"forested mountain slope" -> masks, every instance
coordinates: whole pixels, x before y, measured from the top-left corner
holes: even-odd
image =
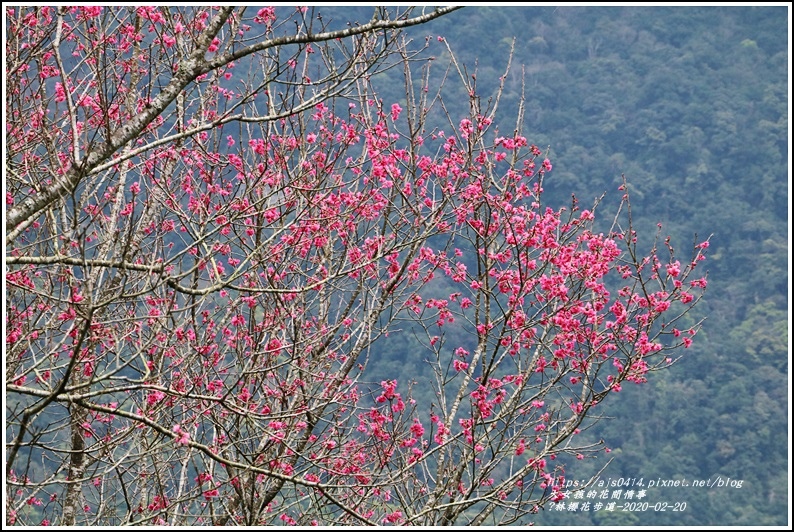
[[[421,40],[428,32],[445,37],[458,58],[476,77],[480,89],[496,88],[515,36],[515,50],[507,91],[500,104],[502,120],[509,128],[520,97],[524,72],[527,138],[539,146],[549,146],[554,168],[545,182],[547,203],[566,206],[573,192],[585,204],[606,191],[605,210],[617,204],[621,173],[626,175],[632,192],[635,221],[650,236],[659,222],[682,250],[693,240],[713,234],[708,262],[709,290],[699,313],[708,316],[704,329],[679,363],[647,385],[628,387],[609,404],[609,414],[617,418],[601,425],[615,458],[601,477],[616,479],[693,479],[739,481],[740,488],[652,487],[637,512],[593,510],[593,498],[588,511],[567,509],[543,510],[537,524],[734,525],[785,525],[787,512],[788,322],[789,157],[787,8],[783,7],[469,7],[413,32]],[[401,369],[409,381],[422,361],[404,343],[383,346],[389,361],[375,360],[371,366],[375,378]],[[571,479],[589,478],[602,464],[570,464]],[[687,502],[685,511],[673,512],[674,503]]]

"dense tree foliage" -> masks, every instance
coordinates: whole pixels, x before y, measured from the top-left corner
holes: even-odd
[[[471,114],[469,91],[475,85],[484,105],[501,90],[499,107],[493,116],[494,135],[513,136],[517,109],[524,109],[523,135],[554,162],[554,169],[544,180],[543,204],[553,208],[570,207],[572,192],[584,203],[605,193],[608,204],[626,175],[632,195],[632,221],[644,250],[662,223],[661,243],[669,233],[678,253],[713,233],[709,250],[709,292],[698,312],[709,316],[695,343],[670,370],[653,375],[653,386],[625,385],[592,415],[616,418],[594,425],[611,453],[599,457],[554,455],[548,467],[570,480],[600,477],[630,479],[722,479],[742,480],[741,488],[648,487],[650,510],[633,512],[545,507],[530,519],[540,525],[778,525],[786,523],[788,493],[786,433],[790,277],[787,264],[788,160],[787,10],[783,7],[682,8],[469,7],[406,32],[422,43],[428,33],[444,36],[446,43],[434,46],[429,78],[433,87],[459,74],[449,63],[454,50],[465,83],[445,83],[443,104],[427,117],[427,131],[461,132],[458,118]],[[389,378],[410,386],[418,418],[431,413],[421,410],[438,399],[431,384],[437,375],[452,378],[427,349],[430,328],[397,320],[366,350],[367,367],[358,378],[364,395],[374,400],[389,394]],[[383,102],[398,102],[408,109],[402,70],[392,69],[367,80]],[[436,344],[475,353],[478,341],[459,321],[446,325]],[[325,21],[370,20],[370,8],[320,8]],[[421,289],[423,301],[448,300],[454,281],[441,276]],[[687,502],[684,512],[654,511],[658,501]],[[397,503],[382,501],[379,515],[396,515]],[[594,220],[593,232],[610,230],[611,218]],[[676,327],[686,330],[699,324],[686,315]],[[450,242],[430,236],[426,244],[440,248]],[[473,272],[478,261],[461,256],[460,262]],[[408,415],[400,430],[409,435],[412,425]],[[587,494],[576,500],[571,489],[569,502],[594,500]],[[502,81],[512,48],[512,66]],[[387,105],[383,123],[392,126]],[[308,147],[303,154],[323,151]],[[304,131],[305,121],[293,130]]]
[[[617,8],[545,7],[465,9],[432,26],[434,31],[445,36],[467,65],[479,64],[477,79],[485,83],[493,69],[502,63],[515,35],[514,76],[506,84],[515,102],[520,96],[521,64],[525,72],[526,120],[530,138],[540,145],[549,145],[555,161],[554,178],[547,181],[547,201],[562,205],[573,191],[582,199],[611,190],[624,172],[637,195],[634,210],[638,223],[647,228],[661,221],[674,238],[713,232],[704,340],[653,387],[626,388],[610,405],[610,414],[621,421],[609,425],[607,443],[615,449],[606,477],[744,478],[742,489],[707,490],[666,488],[650,491],[648,501],[690,501],[685,513],[642,511],[622,523],[646,525],[785,524],[788,506],[787,441],[790,311],[789,238],[790,144],[788,115],[789,9],[782,7],[711,7]],[[608,524],[591,512],[545,512],[536,519],[537,524]],[[574,463],[570,471],[583,471],[583,464]]]
[[[452,78],[464,89],[469,108],[452,111],[428,64],[416,69],[417,49],[399,34],[455,10],[375,9],[370,21],[337,29],[314,10],[232,7],[47,7],[8,8],[6,191],[6,460],[8,524],[106,525],[131,524],[511,524],[565,498],[564,454],[583,460],[603,450],[591,426],[606,398],[670,365],[677,350],[690,347],[702,324],[689,314],[708,284],[702,272],[708,237],[676,254],[669,238],[639,239],[631,211],[629,186],[623,181],[609,229],[595,228],[599,202],[552,209],[542,195],[552,161],[523,135],[522,103],[503,135],[494,121],[505,76],[495,97],[483,99],[458,62],[451,61]],[[415,334],[433,378],[366,380],[366,366],[390,334]],[[392,103],[382,100],[373,79],[396,66],[402,72],[403,99]],[[424,43],[450,53],[441,37]]]

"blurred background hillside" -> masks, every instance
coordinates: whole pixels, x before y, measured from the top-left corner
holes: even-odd
[[[705,267],[709,270],[709,291],[695,314],[708,316],[704,327],[683,359],[670,370],[652,376],[650,384],[626,387],[609,401],[605,414],[615,417],[596,426],[613,451],[603,478],[741,480],[741,488],[650,488],[645,495],[651,509],[641,512],[544,510],[536,517],[538,525],[786,525],[788,506],[789,231],[788,16],[787,7],[468,7],[410,32],[418,44],[432,34],[430,49],[442,73],[449,56],[434,37],[444,35],[460,62],[477,75],[478,88],[485,97],[494,91],[506,65],[511,43],[516,38],[512,69],[500,107],[499,119],[504,131],[512,131],[524,76],[526,101],[525,136],[540,147],[549,147],[554,169],[545,180],[545,203],[555,207],[568,206],[573,192],[585,207],[606,191],[601,216],[608,216],[618,204],[621,174],[625,174],[631,186],[635,221],[641,233],[653,237],[658,222],[684,257],[694,241],[713,235]],[[412,349],[409,334],[383,342],[368,371],[372,381],[400,376],[405,383],[423,372],[421,351]],[[468,108],[454,109],[455,101],[467,106],[467,96],[454,79],[443,91],[451,116],[462,116]],[[570,479],[588,478],[604,464],[576,462],[567,468]],[[400,83],[381,83],[383,102],[400,101]],[[687,502],[684,512],[671,512],[675,502]],[[653,511],[655,503],[668,501],[667,511]],[[371,14],[361,9],[361,22]]]

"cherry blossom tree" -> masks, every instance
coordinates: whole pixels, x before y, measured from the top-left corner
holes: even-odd
[[[561,499],[566,475],[556,455],[585,458],[605,450],[592,424],[605,397],[670,365],[701,327],[687,313],[701,299],[707,280],[693,274],[709,241],[695,244],[685,260],[660,233],[648,252],[640,251],[624,180],[616,213],[605,223],[594,215],[601,204],[552,208],[541,197],[553,166],[545,153],[521,135],[523,111],[501,136],[494,123],[502,88],[487,101],[453,58],[450,69],[469,94],[469,112],[459,117],[448,113],[442,84],[434,89],[429,62],[422,71],[400,29],[432,20],[454,9],[376,9],[371,21],[338,29],[313,10],[278,8],[28,8],[7,9],[6,278],[6,523],[27,525],[500,524],[524,522],[548,502]],[[406,329],[420,340],[431,378],[432,401],[401,380],[366,381],[373,346]],[[400,67],[406,88],[400,102],[384,102],[374,88],[378,72]]]

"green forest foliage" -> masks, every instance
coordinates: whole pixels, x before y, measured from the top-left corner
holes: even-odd
[[[524,80],[526,103],[525,136],[538,146],[549,146],[554,169],[545,182],[545,202],[556,207],[568,205],[573,192],[585,206],[606,191],[602,216],[617,202],[621,173],[627,176],[632,193],[633,211],[641,235],[654,236],[658,222],[680,251],[713,233],[708,258],[709,290],[697,314],[709,317],[691,350],[669,371],[654,375],[649,384],[627,387],[610,401],[597,428],[613,450],[602,478],[741,480],[741,488],[655,487],[646,490],[647,509],[604,511],[542,510],[535,523],[546,525],[786,525],[788,502],[787,453],[788,383],[788,152],[787,7],[468,7],[412,32],[418,42],[429,32],[445,37],[461,63],[477,76],[478,87],[487,97],[504,71],[512,41],[516,38],[512,69],[500,107],[502,124],[512,127]],[[369,359],[372,381],[400,376],[403,382],[419,381],[423,372],[422,347],[407,329],[377,344]],[[572,479],[586,479],[603,467],[603,463],[570,463],[568,473]],[[465,93],[455,99],[455,83],[446,83],[445,102],[467,102]],[[414,394],[432,400],[430,388],[415,387]],[[672,512],[673,503],[687,503],[684,511]],[[438,55],[439,72],[449,58]]]
[[[621,174],[625,174],[630,185],[635,223],[641,235],[651,238],[660,222],[679,252],[713,234],[708,252],[709,289],[696,314],[708,316],[704,326],[680,361],[667,371],[652,375],[648,384],[625,386],[600,413],[606,418],[594,427],[612,450],[600,460],[568,463],[569,479],[644,480],[645,498],[621,498],[617,504],[648,502],[629,511],[542,509],[534,522],[540,525],[621,526],[786,525],[788,508],[788,450],[789,238],[788,9],[782,7],[527,7],[468,7],[408,32],[420,45],[428,34],[443,36],[485,96],[494,93],[514,42],[515,50],[497,122],[512,129],[523,89],[525,100],[525,135],[529,141],[548,150],[555,169],[546,177],[544,202],[556,207],[568,206],[574,193],[584,207],[606,191],[600,212],[604,218],[619,201]],[[374,390],[380,380],[396,378],[424,405],[434,401],[421,337],[407,325],[374,344],[368,356],[368,377]],[[397,68],[380,81],[373,80],[385,102],[401,101],[401,72]],[[717,480],[736,480],[735,487],[647,487],[651,480]],[[445,102],[453,118],[463,115],[468,97],[453,79],[444,87]],[[317,8],[342,20],[368,20],[370,8]],[[449,60],[442,45],[433,43],[437,76],[442,74]],[[456,336],[454,326],[445,332],[448,345],[464,345],[472,340]],[[577,499],[571,491],[570,502],[596,501],[588,496]],[[683,511],[672,511],[676,503],[687,503]]]

